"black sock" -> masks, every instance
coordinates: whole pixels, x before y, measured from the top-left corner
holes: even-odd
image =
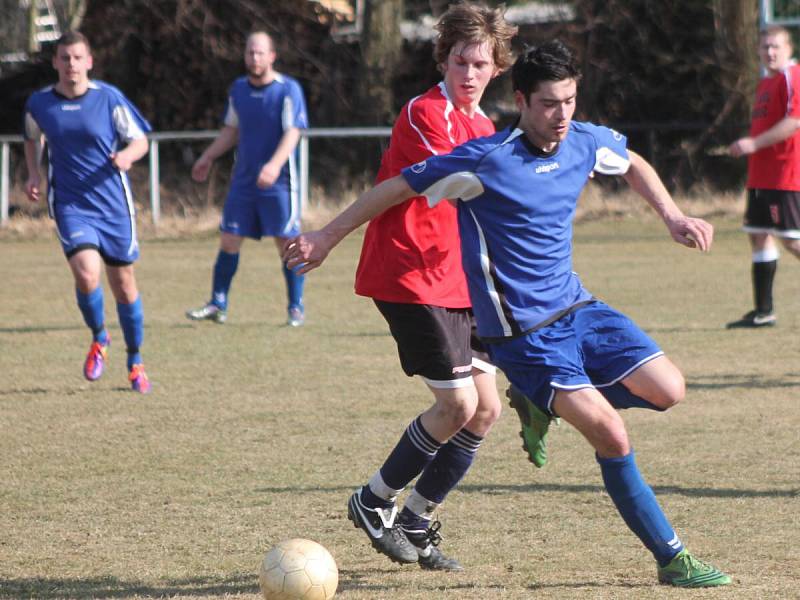
[[[777,259],[765,262],[754,262],[752,265],[752,275],[754,299],[756,312],[760,314],[769,314],[773,312],[773,300],[772,295],[773,283],[777,267]]]

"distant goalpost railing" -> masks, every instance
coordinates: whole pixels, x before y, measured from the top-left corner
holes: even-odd
[[[781,25],[793,27],[800,26],[800,2],[797,0],[759,0],[760,18],[760,23],[762,27],[770,25]]]
[[[298,146],[299,190],[302,207],[307,206],[310,186],[310,162],[309,139],[314,138],[340,138],[369,137],[388,138],[391,134],[391,127],[353,127],[349,128],[311,128],[303,131]],[[149,145],[148,161],[149,173],[149,200],[152,222],[157,225],[160,220],[161,214],[159,149],[162,142],[212,140],[220,132],[213,130],[189,131],[154,132],[148,135]],[[10,178],[10,144],[23,144],[22,136],[0,135],[0,228],[8,222],[9,214]]]

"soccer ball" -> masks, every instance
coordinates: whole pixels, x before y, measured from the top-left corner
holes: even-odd
[[[318,543],[305,539],[291,539],[279,543],[269,550],[262,563],[259,575],[260,587],[265,600],[330,600],[335,594],[338,584],[338,570],[335,562],[328,550]]]

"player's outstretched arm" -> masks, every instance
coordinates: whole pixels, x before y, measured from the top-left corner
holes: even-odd
[[[192,179],[198,182],[202,182],[206,180],[213,162],[220,156],[238,144],[238,128],[225,125],[220,131],[218,135],[215,139],[205,150],[194,164],[191,173]]]
[[[627,173],[623,176],[628,184],[649,203],[665,223],[673,239],[680,244],[692,248],[697,248],[704,252],[710,250],[713,239],[713,226],[704,220],[685,216],[675,203],[657,173],[647,161],[636,153],[629,150],[630,167]]]
[[[284,245],[282,257],[288,268],[295,269],[297,273],[302,274],[320,266],[332,249],[352,231],[389,208],[417,195],[402,176],[398,175],[381,183],[360,195],[356,201],[320,230],[305,233],[288,240]]]
[[[745,137],[737,140],[729,146],[729,152],[732,156],[737,157],[751,154],[759,150],[783,141],[795,134],[800,128],[800,119],[790,116],[783,119],[764,132],[755,137]]]

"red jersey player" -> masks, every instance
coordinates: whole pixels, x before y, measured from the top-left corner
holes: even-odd
[[[748,155],[748,197],[743,229],[748,233],[752,250],[752,274],[755,308],[740,319],[727,324],[729,328],[773,326],[776,322],[773,306],[772,290],[779,254],[774,238],[778,237],[789,252],[800,259],[800,132],[800,68],[792,59],[792,44],[789,32],[784,27],[772,26],[761,32],[758,55],[768,74],[759,83],[753,108],[750,135],[734,142],[729,149],[733,156]]]
[[[433,513],[468,470],[483,439],[501,412],[493,368],[472,332],[470,303],[462,267],[455,208],[446,202],[431,210],[422,197],[411,199],[373,219],[366,232],[355,284],[356,293],[373,298],[396,340],[402,368],[407,375],[420,375],[435,397],[435,404],[412,421],[387,459],[369,481],[350,497],[347,516],[367,533],[373,546],[398,563],[418,562],[425,569],[462,570],[458,561],[444,556],[439,549],[438,523],[432,523]],[[398,117],[378,175],[378,181],[398,175],[402,168],[421,162],[432,155],[449,153],[454,147],[473,138],[494,133],[494,126],[478,105],[489,81],[511,65],[510,40],[517,29],[505,22],[503,10],[470,3],[453,5],[439,20],[434,55],[444,78],[441,83],[406,103]],[[415,477],[420,476],[398,517],[395,499]]]

